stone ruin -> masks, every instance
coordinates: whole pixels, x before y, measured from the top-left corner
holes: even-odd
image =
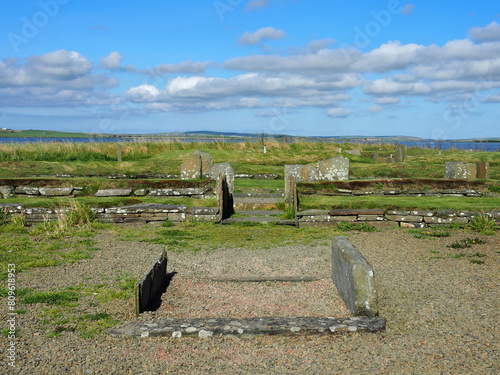
[[[403,162],[407,155],[407,146],[403,144],[398,144],[397,146],[396,144],[396,149],[394,157],[394,161],[395,163],[399,163]]]
[[[181,179],[186,180],[200,179],[203,175],[208,172],[213,165],[213,157],[209,153],[198,150],[194,150],[191,154],[181,165]]]
[[[309,183],[321,181],[328,181],[349,180],[349,159],[342,156],[338,156],[336,157],[318,161],[316,166],[310,165],[285,165],[284,173],[285,175],[285,196],[290,189],[290,176],[294,176],[297,183],[298,182]]]
[[[456,162],[445,162],[445,179],[457,179],[474,180],[478,178],[481,179],[489,179],[489,162],[470,163]]]

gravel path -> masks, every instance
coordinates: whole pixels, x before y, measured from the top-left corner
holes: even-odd
[[[26,305],[26,314],[17,316],[21,336],[17,344],[16,374],[156,374],[161,373],[184,374],[321,374],[334,373],[357,374],[495,374],[500,373],[498,349],[499,273],[499,237],[481,236],[487,243],[465,250],[471,254],[476,252],[485,253],[484,264],[474,264],[465,258],[455,259],[445,254],[463,252],[445,246],[473,235],[455,230],[450,238],[418,239],[402,230],[391,229],[373,233],[348,233],[349,238],[375,268],[381,315],[387,318],[387,331],[379,334],[352,334],[345,336],[264,337],[238,339],[232,338],[129,339],[100,335],[86,340],[74,332],[63,332],[60,337],[48,339],[39,328],[44,306]],[[330,250],[328,246],[311,247],[304,244],[249,252],[233,249],[193,253],[172,253],[169,259],[169,271],[176,271],[172,284],[157,315],[222,315],[232,308],[234,316],[253,315],[264,312],[278,316],[339,314],[346,313],[330,281]],[[110,232],[97,237],[99,249],[93,259],[54,268],[37,269],[18,274],[18,286],[46,290],[84,284],[111,284],[122,274],[139,277],[160,254],[163,247],[149,244],[116,241]],[[244,277],[257,276],[317,277],[318,281],[303,283],[228,283],[210,281],[214,277]],[[106,306],[106,312],[122,321],[134,319],[132,300],[117,300]],[[87,313],[96,313],[95,295],[91,293],[80,302]],[[184,294],[194,300],[191,311],[188,304],[174,297]],[[4,355],[0,361],[0,373],[10,373]],[[3,335],[0,341],[0,350],[6,354],[7,340]],[[6,299],[1,299],[2,306],[7,306]],[[209,295],[216,296],[206,303]],[[187,291],[182,285],[191,285]]]

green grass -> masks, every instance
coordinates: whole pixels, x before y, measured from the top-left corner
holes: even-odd
[[[120,240],[129,241],[136,241],[165,244],[168,251],[177,252],[207,250],[215,250],[222,247],[239,248],[243,249],[268,248],[306,242],[313,246],[319,246],[330,240],[332,236],[341,233],[335,228],[299,228],[260,223],[225,225],[210,223],[178,223],[172,228],[158,228],[146,226],[135,228],[117,227],[117,236]]]
[[[0,177],[41,175],[70,174],[76,176],[121,174],[134,175],[146,173],[159,174],[179,174],[180,166],[194,148],[210,152],[214,158],[214,162],[230,162],[235,172],[252,174],[263,173],[276,173],[282,176],[284,164],[308,164],[338,155],[338,148],[342,147],[343,155],[351,160],[351,175],[357,178],[442,178],[444,174],[444,162],[449,161],[462,161],[467,162],[490,161],[490,179],[500,179],[500,154],[493,152],[470,152],[454,149],[444,150],[440,156],[438,150],[415,148],[408,148],[408,158],[402,164],[389,164],[371,159],[372,154],[377,148],[381,157],[394,153],[395,146],[391,144],[363,145],[349,143],[311,142],[296,140],[292,143],[271,139],[266,139],[267,154],[262,153],[262,145],[257,142],[225,142],[221,141],[212,143],[164,141],[151,142],[143,141],[120,143],[123,162],[117,162],[117,143],[56,143],[0,144]],[[362,151],[362,156],[348,155],[344,151],[360,147]]]
[[[34,304],[43,303],[51,305],[66,306],[73,302],[79,301],[80,297],[80,293],[70,288],[60,291],[38,292],[34,292],[29,294],[23,298],[21,302],[25,304]]]
[[[377,231],[377,230],[374,226],[364,223],[341,222],[337,224],[337,227],[340,231],[344,232],[351,231],[372,232]]]
[[[450,231],[448,230],[439,229],[431,228],[428,228],[424,229],[410,229],[406,232],[413,234],[415,238],[422,239],[432,239],[444,237],[449,237],[450,235]]]
[[[385,209],[416,209],[429,210],[448,209],[452,207],[457,210],[484,211],[489,211],[498,209],[500,202],[500,198],[492,197],[419,197],[393,196],[376,195],[360,196],[308,196],[304,195],[299,197],[301,210],[312,209],[329,209],[333,208],[366,209],[372,209],[376,208]]]
[[[496,233],[499,229],[498,223],[492,218],[486,215],[479,215],[470,221],[468,226],[473,230],[485,235],[496,235]]]

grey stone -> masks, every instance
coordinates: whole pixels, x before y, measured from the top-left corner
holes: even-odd
[[[406,157],[407,147],[407,146],[402,144],[398,144],[396,147],[394,158],[394,162],[399,163],[403,162]]]
[[[391,156],[387,157],[386,158],[386,163],[394,163],[395,161],[395,159]]]
[[[15,192],[16,194],[33,195],[39,195],[39,188],[34,187],[30,187],[18,186],[15,188]]]
[[[463,162],[446,162],[445,165],[445,179],[453,179],[457,178],[455,176],[456,166],[460,164],[463,164]]]
[[[164,188],[162,189],[156,189],[150,190],[149,195],[152,196],[184,196],[203,195],[206,191],[202,188]]]
[[[41,195],[46,196],[67,196],[72,195],[74,189],[71,187],[67,188],[39,188],[39,191]]]
[[[440,217],[452,217],[456,216],[455,210],[453,209],[444,209],[440,210],[437,210],[436,215]]]
[[[457,164],[455,168],[455,179],[459,179],[474,180],[477,178],[477,164],[473,163],[469,163],[465,164],[461,163],[463,164]]]
[[[318,180],[318,169],[311,165],[303,165],[300,171],[300,175],[298,181],[296,182],[310,183],[317,182]]]
[[[372,160],[378,160],[379,150],[376,150],[374,153],[372,158],[374,159]]]
[[[204,175],[206,177],[218,181],[220,175],[226,175],[226,181],[228,185],[229,193],[232,194],[234,193],[234,181],[235,177],[233,167],[228,163],[215,163]],[[217,187],[217,192],[219,189]]]
[[[348,154],[354,155],[361,156],[361,149],[357,148],[355,149],[346,151],[347,155]]]
[[[267,335],[293,336],[306,335],[327,335],[350,334],[354,332],[360,332],[373,333],[385,330],[386,320],[382,317],[364,317],[330,318],[320,317],[293,317],[287,318],[277,317],[258,317],[241,319],[237,321],[233,318],[203,319],[175,319],[163,318],[157,320],[158,324],[154,327],[148,326],[146,322],[136,321],[127,322],[120,326],[111,328],[108,332],[114,336],[144,337],[180,337],[184,336],[195,337],[212,337],[241,335],[249,337]],[[200,336],[201,331],[205,332]],[[148,332],[147,336],[143,332]]]
[[[207,173],[213,164],[213,157],[209,153],[198,150],[194,150],[190,155],[181,165],[181,179],[186,180],[197,179],[201,178],[204,173]]]
[[[154,302],[154,300],[158,298],[165,287],[167,282],[167,265],[168,259],[166,251],[164,251],[159,258],[151,267],[144,277],[138,282],[136,284],[134,288],[135,300],[135,306],[136,316],[143,312],[148,310]]]
[[[349,159],[342,156],[338,156],[333,158],[317,161],[318,176],[320,181],[324,181],[349,180]]]
[[[266,173],[262,174],[255,174],[253,177],[254,179],[259,180],[275,180],[279,179],[280,176],[278,174],[272,173]]]
[[[12,196],[14,192],[14,187],[4,185],[6,186],[0,186],[0,195],[5,199],[6,199]]]
[[[395,221],[414,222],[421,222],[423,219],[423,217],[421,216],[405,215],[385,215],[386,219],[391,221]]]
[[[375,285],[374,272],[371,266],[361,254],[349,241],[345,236],[333,237],[332,246],[332,278],[345,304],[354,316],[366,316],[373,317],[378,315],[378,299]]]
[[[120,196],[130,196],[132,193],[132,189],[99,189],[95,194],[96,197],[101,197]]]
[[[191,213],[194,215],[217,215],[219,212],[219,208],[217,207],[192,207],[191,209]]]
[[[285,189],[285,196],[288,197],[291,190],[290,183],[290,176],[292,176],[295,178],[295,182],[300,182],[302,167],[304,166],[300,165],[285,165],[284,169]]]
[[[148,195],[149,191],[149,189],[143,188],[139,189],[138,189],[134,191],[134,195],[137,196],[144,196]]]
[[[477,178],[480,179],[489,179],[489,162],[481,162],[477,163]]]

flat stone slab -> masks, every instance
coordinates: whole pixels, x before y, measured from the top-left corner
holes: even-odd
[[[240,210],[236,211],[236,214],[250,216],[272,216],[283,215],[285,211],[279,210]]]
[[[103,197],[122,196],[130,196],[132,193],[132,189],[99,189],[95,194],[96,197]]]
[[[121,207],[114,207],[105,209],[105,213],[114,213],[118,214],[125,213],[141,213],[145,212],[150,213],[172,213],[185,212],[188,207],[183,205],[171,205],[157,204],[151,203],[153,204],[143,204],[133,205]]]
[[[343,216],[362,215],[383,215],[385,214],[384,210],[378,209],[334,209],[329,211],[330,216]]]
[[[263,335],[295,336],[302,335],[332,335],[359,332],[375,333],[385,330],[386,324],[386,319],[382,317],[353,317],[343,318],[295,317],[289,318],[257,317],[242,319],[227,318],[205,319],[158,319],[145,322],[129,322],[107,331],[113,336],[140,337],[155,337],[159,336],[177,338],[185,336],[203,338],[225,336],[235,336],[239,337]]]
[[[245,222],[256,223],[268,222],[269,223],[275,223],[281,220],[280,218],[268,216],[261,216],[257,217],[253,216],[249,216],[245,217],[234,217],[223,220],[222,224],[228,224]]]

